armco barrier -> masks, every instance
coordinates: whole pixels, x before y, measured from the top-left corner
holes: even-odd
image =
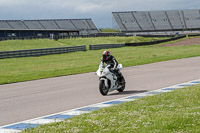
[[[12,51],[0,51],[0,59],[11,58],[24,57],[39,56],[45,55],[58,54],[67,53],[79,51],[86,51],[86,45],[82,45],[84,46],[77,46],[67,47],[53,48],[37,49],[24,50]]]
[[[90,50],[97,50],[101,49],[114,48],[124,47],[126,45],[124,44],[98,44],[96,45],[92,45],[88,46],[90,47]]]
[[[162,43],[176,40],[186,37],[187,36],[183,35],[181,36],[175,37],[168,39],[153,41],[149,42],[145,42],[131,43],[126,43],[125,46],[141,46],[150,45]]]

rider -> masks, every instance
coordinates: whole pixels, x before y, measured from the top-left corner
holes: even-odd
[[[117,76],[119,80],[122,76],[121,73],[117,67],[118,66],[118,62],[117,61],[114,57],[114,56],[111,55],[110,51],[106,50],[105,50],[102,55],[101,64],[100,62],[99,68],[102,68],[105,62],[107,65],[110,65],[109,70]]]

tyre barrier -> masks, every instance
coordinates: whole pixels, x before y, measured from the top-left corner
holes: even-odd
[[[125,43],[125,46],[139,46],[152,45],[162,43],[176,40],[186,37],[186,35],[180,35],[182,36],[175,37],[168,39],[153,41],[149,42],[145,42],[131,43]]]

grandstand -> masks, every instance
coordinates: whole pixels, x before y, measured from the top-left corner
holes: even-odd
[[[153,11],[137,11],[117,12],[113,12],[112,14],[115,21],[117,25],[121,32],[150,32],[169,31],[185,31],[200,30],[200,10],[194,9],[190,9],[192,10],[181,10]]]
[[[0,37],[18,37],[37,36],[49,36],[56,35],[60,36],[75,35],[86,35],[90,34],[99,33],[99,31],[93,22],[92,19],[50,19],[48,20],[0,20]]]

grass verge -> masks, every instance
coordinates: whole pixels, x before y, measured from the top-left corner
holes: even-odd
[[[108,44],[123,43],[142,42],[147,42],[151,41],[167,39],[165,38],[158,38],[160,37],[155,38],[135,37],[97,37],[93,38],[75,38],[59,39],[58,41],[47,39],[42,39],[24,40],[16,40],[0,41],[0,51],[5,51],[18,50],[33,49],[48,48],[63,47],[72,46],[83,45],[87,45],[87,49],[89,49],[89,45],[100,44]]]
[[[114,132],[128,133],[126,132],[145,133],[192,133],[199,133],[200,131],[199,124],[200,126],[200,94],[199,96],[200,89],[200,85],[191,87],[185,88],[171,92],[143,98],[135,101],[125,103],[111,107],[102,109],[91,113],[82,115],[66,120],[63,122],[46,125],[29,130],[24,131],[23,133],[42,133],[55,132],[57,133],[70,132],[74,133],[79,132],[96,132],[100,133],[109,132],[116,133]]]

